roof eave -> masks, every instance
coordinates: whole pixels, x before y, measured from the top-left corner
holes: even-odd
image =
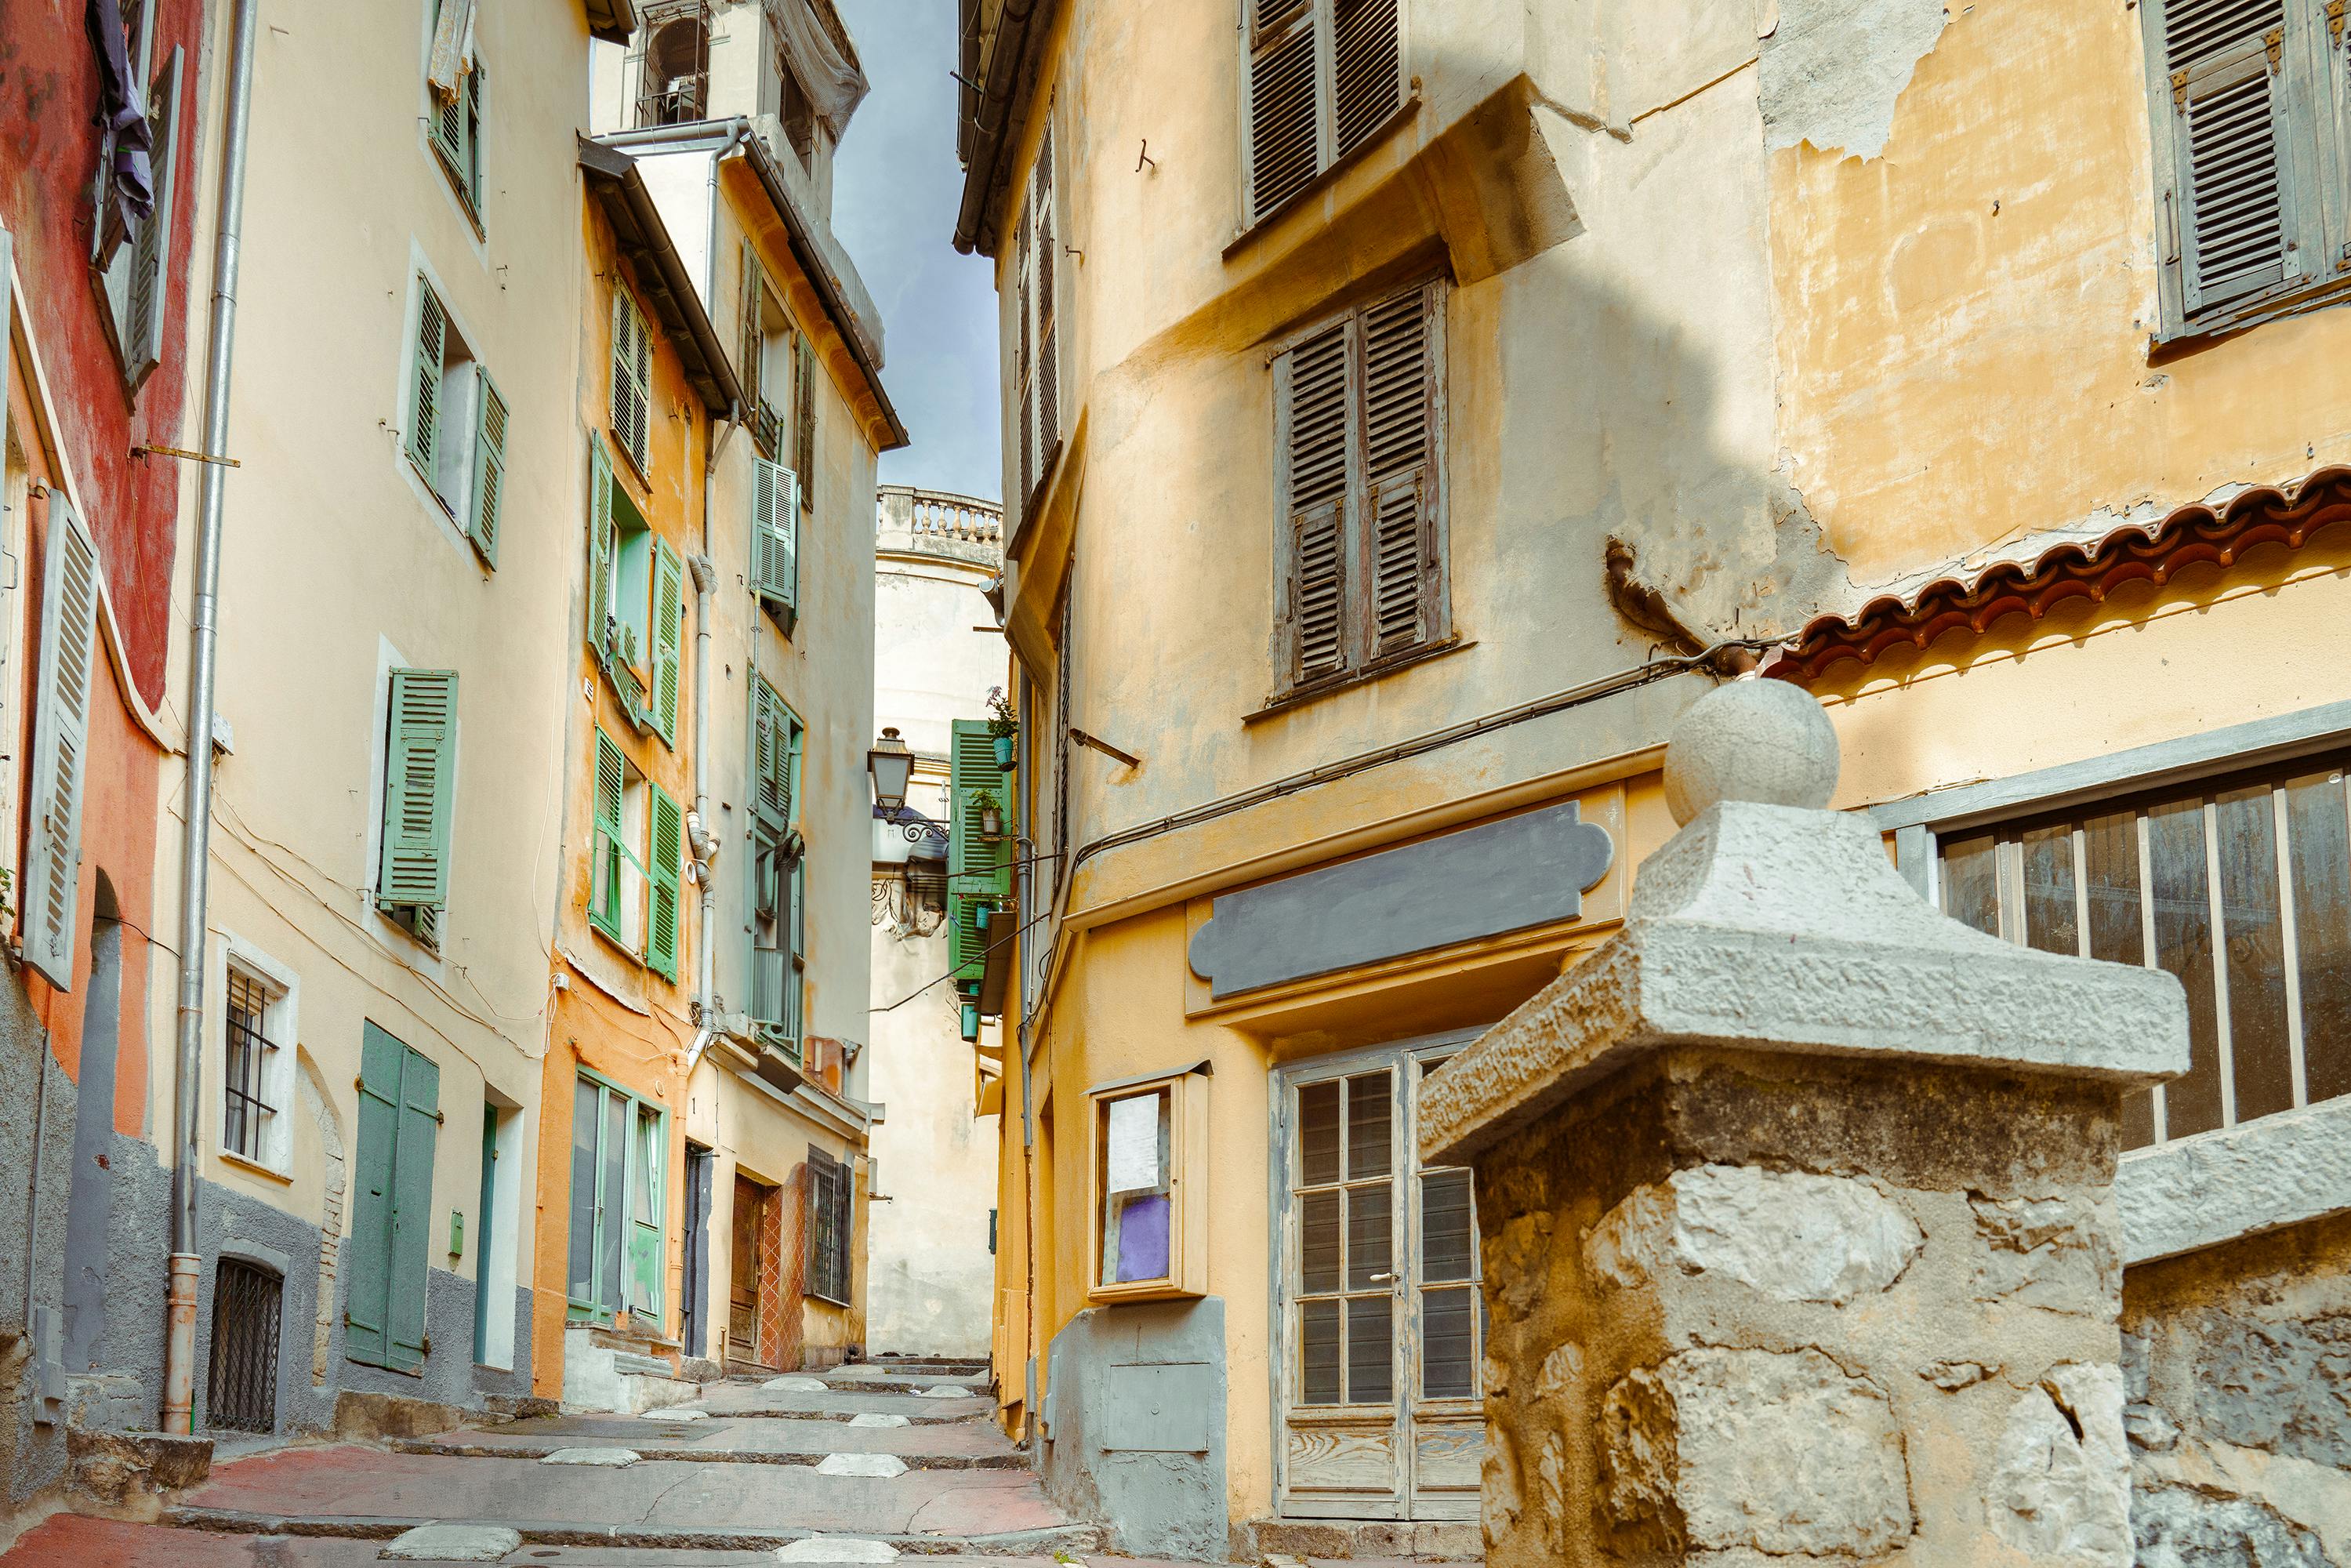
[[[628,152],[583,135],[579,139],[579,161],[590,190],[603,208],[622,250],[634,265],[640,283],[669,338],[685,361],[687,379],[714,417],[724,417],[741,405],[742,387],[686,266],[672,240],[633,158]]]

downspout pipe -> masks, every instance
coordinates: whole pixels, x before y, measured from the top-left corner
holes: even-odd
[[[192,1433],[197,1281],[197,1194],[207,915],[218,583],[227,465],[214,460],[202,465],[196,551],[193,566],[182,873],[174,1117],[176,1123],[162,1428],[168,1433]],[[204,453],[216,460],[226,456],[241,231],[259,0],[235,0],[208,332]]]

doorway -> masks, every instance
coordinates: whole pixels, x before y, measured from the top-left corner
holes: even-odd
[[[75,1375],[99,1370],[104,1346],[111,1258],[110,1245],[115,1132],[114,1121],[120,1025],[121,925],[110,880],[101,871],[96,875],[90,936],[92,956],[80,1040],[68,1208],[64,1301],[65,1366]]]
[[[777,1239],[768,1234],[775,1222],[775,1189],[759,1184],[738,1171],[735,1176],[731,1227],[727,1342],[727,1360],[756,1370],[774,1370],[774,1364],[763,1354],[760,1303],[763,1291],[771,1294],[780,1284],[780,1280],[763,1280],[763,1272],[772,1273],[778,1252]]]
[[[1418,1086],[1473,1036],[1460,1035],[1353,1052],[1281,1071],[1274,1142],[1280,1218],[1276,1260],[1283,1316],[1277,1364],[1281,1513],[1292,1517],[1470,1521],[1478,1517],[1484,1437],[1479,1368],[1486,1330],[1471,1176],[1467,1167],[1423,1166],[1416,1156]]]

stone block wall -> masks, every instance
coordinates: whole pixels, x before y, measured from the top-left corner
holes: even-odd
[[[1493,1568],[1538,1564],[2076,1564],[2115,1568],[2130,1561],[2128,1466],[2116,1317],[2120,1264],[2111,1186],[2116,1151],[2116,1091],[2101,1085],[1901,1062],[1783,1057],[1685,1048],[1669,1051],[1480,1155],[1479,1196],[1490,1312],[1485,1528]]]
[[[2142,1568],[2222,1564],[2261,1568],[2332,1568],[2351,1562],[2351,1216],[2337,1216],[2129,1270],[2125,1278],[2122,1317],[2126,1428],[2133,1463],[2132,1520]]]

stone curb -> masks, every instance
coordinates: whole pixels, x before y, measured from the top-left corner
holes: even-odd
[[[770,1551],[789,1542],[845,1532],[800,1529],[701,1531],[680,1527],[620,1525],[600,1528],[551,1521],[505,1521],[505,1527],[517,1531],[526,1545],[610,1547],[632,1550]],[[162,1521],[174,1527],[229,1534],[293,1536],[386,1541],[423,1525],[466,1521],[421,1518],[276,1515],[246,1511],[183,1505],[163,1511]],[[1057,1548],[1072,1553],[1101,1552],[1107,1539],[1103,1526],[1074,1524],[1037,1530],[960,1537],[868,1533],[862,1539],[882,1540],[909,1556],[1017,1556],[1050,1553]]]
[[[918,1375],[911,1378],[825,1380],[826,1391],[841,1395],[925,1395],[929,1389],[944,1385],[956,1386],[965,1391],[961,1396],[985,1398],[987,1392],[986,1385],[973,1385],[955,1376],[946,1375],[926,1378]]]
[[[389,1439],[384,1446],[396,1452],[460,1458],[540,1459],[561,1449],[600,1446],[575,1442],[527,1443],[498,1445],[441,1442],[429,1438]],[[732,1463],[813,1467],[829,1456],[825,1454],[701,1448],[663,1448],[632,1446],[641,1461],[705,1464]],[[1019,1452],[978,1456],[893,1454],[912,1470],[1021,1469],[1028,1467],[1028,1455]]]
[[[740,1409],[710,1412],[713,1419],[767,1418],[848,1421],[865,1412],[789,1409],[778,1406],[761,1406]],[[959,1413],[940,1413],[925,1412],[907,1415],[910,1425],[961,1424],[993,1414],[992,1407]]]

